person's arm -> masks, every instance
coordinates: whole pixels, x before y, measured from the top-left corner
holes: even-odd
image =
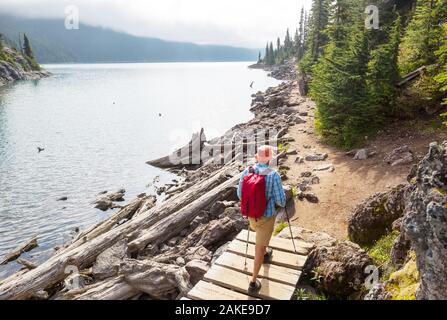
[[[285,207],[286,203],[286,198],[284,188],[283,188],[281,179],[280,175],[276,172],[275,171],[272,177],[273,179],[273,196],[276,205],[281,207]]]
[[[237,195],[240,200],[241,200],[242,196],[242,182],[244,178],[248,171],[246,168],[242,174],[241,178],[240,178],[237,190]]]

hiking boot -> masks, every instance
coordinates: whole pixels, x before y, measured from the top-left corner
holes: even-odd
[[[265,255],[264,256],[263,262],[264,264],[268,264],[271,263],[272,258],[273,254],[273,250],[271,248],[267,248],[266,251]]]
[[[258,279],[254,282],[250,282],[248,290],[248,294],[251,295],[253,295],[258,294],[261,288],[261,283]]]

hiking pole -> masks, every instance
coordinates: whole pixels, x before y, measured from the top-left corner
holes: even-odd
[[[285,206],[286,207],[284,207],[288,223],[289,229],[291,236],[292,241],[295,253],[297,253],[296,247],[295,244],[293,235],[290,221],[287,209],[287,202]]]
[[[246,248],[245,259],[244,268],[247,268],[247,264],[248,248],[249,241],[250,229],[250,224],[247,218],[248,224],[248,228],[247,237]]]

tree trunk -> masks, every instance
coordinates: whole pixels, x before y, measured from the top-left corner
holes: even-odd
[[[0,265],[5,265],[10,262],[15,260],[20,257],[21,254],[30,251],[38,246],[37,241],[37,237],[35,236],[26,242],[20,245],[15,249],[9,253],[5,255],[5,257],[1,260],[0,261]]]

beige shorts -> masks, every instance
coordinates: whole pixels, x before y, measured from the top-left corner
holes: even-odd
[[[268,246],[273,233],[275,224],[276,216],[271,216],[273,217],[267,217],[269,218],[264,217],[257,219],[249,218],[250,228],[254,231],[256,232],[256,244],[259,245],[264,246]]]

